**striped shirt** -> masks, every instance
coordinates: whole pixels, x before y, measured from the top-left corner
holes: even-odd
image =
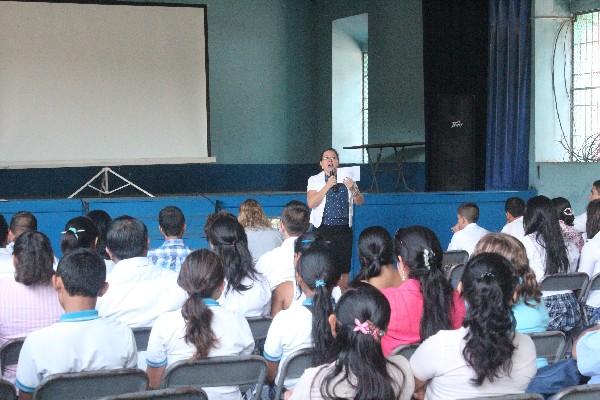
[[[192,252],[184,243],[182,239],[168,239],[158,248],[148,251],[147,257],[153,264],[159,267],[169,269],[178,273],[185,258]]]

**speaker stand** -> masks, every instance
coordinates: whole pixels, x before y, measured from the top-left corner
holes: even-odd
[[[67,198],[72,198],[86,188],[92,189],[103,195],[110,195],[118,191],[130,186],[150,197],[155,197],[154,195],[117,173],[109,167],[103,167],[98,173]],[[109,174],[111,174],[118,178],[120,181],[125,183],[118,187],[110,190],[109,181]],[[93,185],[93,181],[100,179],[100,188]]]

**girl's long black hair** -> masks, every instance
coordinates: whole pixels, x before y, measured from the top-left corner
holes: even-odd
[[[547,197],[539,195],[528,200],[524,217],[524,226],[526,236],[535,232],[535,239],[546,251],[546,274],[567,273],[569,270],[569,262],[566,248],[558,220],[556,212],[551,200]]]
[[[386,265],[394,265],[394,248],[392,238],[386,229],[380,226],[373,226],[362,231],[359,237],[358,247],[359,249],[359,258],[361,269],[354,279],[355,282],[360,281],[367,280],[373,277],[380,275],[382,267]]]
[[[322,244],[317,242],[312,244],[308,249],[304,250],[297,264],[297,273],[300,277],[306,286],[314,292],[311,309],[312,315],[312,336],[314,347],[313,366],[323,364],[328,358],[328,353],[331,349],[331,344],[333,339],[328,322],[328,317],[333,313],[333,305],[331,292],[340,278],[340,274],[336,266],[336,259],[331,250]]]
[[[423,297],[423,311],[420,323],[420,332],[421,340],[424,340],[441,330],[451,329],[451,316],[453,312],[453,290],[442,269],[442,260],[443,252],[439,241],[433,231],[423,226],[412,226],[398,230],[395,236],[395,253],[402,258],[403,263],[409,267],[409,278],[416,279],[420,282],[420,287]]]
[[[376,399],[383,400],[392,400],[397,398],[401,390],[398,383],[393,380],[388,371],[388,366],[398,367],[386,359],[381,348],[379,332],[365,333],[355,330],[357,319],[360,323],[371,322],[374,327],[384,333],[387,328],[390,318],[390,306],[384,295],[374,287],[364,282],[357,282],[352,285],[341,298],[335,309],[336,322],[335,329],[336,335],[332,345],[332,352],[335,356],[334,368],[324,376],[320,390],[322,398],[333,399],[338,399],[335,393],[336,383],[340,382],[340,375],[343,381],[350,382],[355,390],[354,400]]]
[[[477,386],[481,386],[486,379],[491,382],[502,374],[510,374],[512,366],[512,356],[515,349],[513,342],[515,334],[515,322],[512,310],[512,298],[517,281],[513,272],[513,268],[510,262],[499,254],[493,253],[482,253],[471,258],[465,267],[462,279],[463,287],[463,295],[469,306],[463,326],[469,330],[465,338],[466,343],[463,352],[464,358],[473,369],[475,373],[472,383]]]

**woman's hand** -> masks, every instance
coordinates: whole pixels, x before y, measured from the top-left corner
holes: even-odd
[[[355,187],[355,183],[351,178],[347,177],[345,178],[344,178],[343,182],[349,191],[353,191],[351,190]]]

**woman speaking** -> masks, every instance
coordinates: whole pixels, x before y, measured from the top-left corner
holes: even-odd
[[[337,151],[331,147],[322,152],[321,158],[319,163],[322,170],[319,174],[309,177],[307,187],[307,203],[311,210],[310,221],[316,230],[326,241],[330,242],[330,247],[335,253],[341,276],[339,285],[344,291],[347,285],[352,255],[352,226],[353,204],[360,205],[364,203],[364,198],[355,182],[350,178],[345,178],[343,183],[337,183],[337,169],[339,165],[339,159]]]

